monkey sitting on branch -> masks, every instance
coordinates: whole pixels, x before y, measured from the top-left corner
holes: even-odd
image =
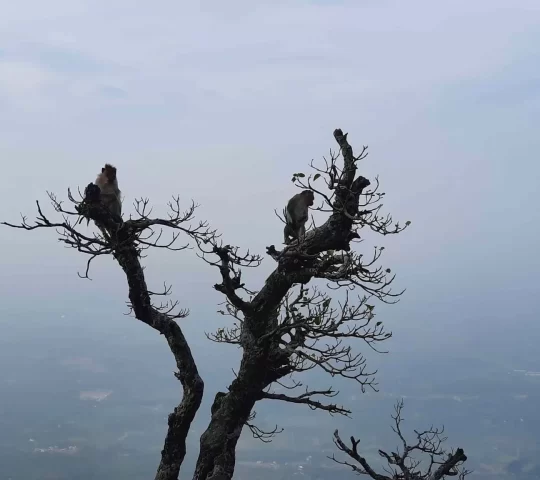
[[[96,178],[95,183],[91,183],[85,188],[84,197],[84,202],[76,209],[84,216],[80,219],[79,224],[86,217],[88,226],[90,219],[83,213],[85,205],[89,205],[98,203],[106,207],[116,220],[121,222],[121,212],[122,208],[121,193],[118,187],[118,182],[116,174],[117,171],[115,167],[109,164],[106,164]],[[101,229],[100,225],[97,226]]]
[[[310,190],[305,190],[300,193],[295,195],[289,200],[284,212],[285,221],[286,223],[284,229],[284,243],[288,245],[292,242],[288,238],[290,237],[297,239],[299,244],[304,240],[305,234],[305,225],[309,217],[309,207],[314,204],[314,193]]]
[[[112,214],[121,217],[122,202],[121,201],[121,193],[118,187],[117,172],[117,168],[109,164],[105,164],[105,166],[101,169],[101,173],[97,177],[95,183],[100,188],[100,202],[110,210]]]

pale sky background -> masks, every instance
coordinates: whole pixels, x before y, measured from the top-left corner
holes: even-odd
[[[282,226],[274,214],[295,191],[289,177],[335,148],[333,129],[344,128],[357,151],[365,143],[371,151],[360,172],[372,180],[377,173],[386,192],[385,210],[401,221],[412,220],[411,228],[398,237],[382,239],[370,234],[359,248],[386,245],[384,263],[398,274],[396,286],[408,289],[400,305],[385,309],[382,318],[395,334],[389,349],[418,349],[482,349],[483,354],[535,351],[538,313],[540,216],[538,210],[540,90],[540,4],[537,0],[415,1],[250,1],[160,2],[81,0],[0,1],[0,150],[5,178],[0,194],[0,220],[17,221],[20,210],[31,218],[37,198],[46,204],[46,189],[64,195],[68,187],[84,187],[107,161],[116,164],[128,214],[134,197],[150,196],[158,215],[172,194],[180,194],[186,206],[192,197],[202,205],[197,214],[222,231],[225,240],[264,255],[265,246],[281,242]],[[5,315],[103,315],[134,329],[124,315],[127,290],[122,272],[109,257],[95,263],[91,282],[78,279],[76,271],[83,268],[86,258],[57,244],[55,231],[21,232],[2,227],[0,237],[2,309]],[[164,280],[173,283],[175,297],[193,313],[184,325],[194,345],[204,342],[203,331],[224,322],[214,313],[222,297],[211,289],[219,275],[190,252],[159,252],[145,260],[150,288],[158,289]],[[268,257],[260,269],[246,277],[257,290],[274,265]]]

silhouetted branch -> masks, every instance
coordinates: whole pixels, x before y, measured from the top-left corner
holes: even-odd
[[[264,443],[270,443],[277,434],[283,432],[283,428],[279,428],[277,425],[271,430],[264,430],[256,426],[252,422],[256,416],[256,412],[252,411],[246,423],[252,434],[253,438],[260,440]]]
[[[359,452],[358,447],[360,441],[350,436],[350,446],[346,445],[340,437],[337,430],[334,433],[334,442],[340,451],[345,453],[357,463],[353,464],[346,461],[337,460],[335,456],[329,457],[337,463],[348,466],[357,473],[367,475],[376,480],[439,480],[456,475],[461,479],[465,478],[471,472],[462,468],[462,464],[468,459],[460,447],[453,452],[448,453],[442,448],[442,444],[446,441],[446,437],[442,437],[443,429],[430,428],[424,431],[415,431],[416,441],[411,444],[407,442],[401,428],[402,420],[403,399],[395,405],[394,425],[392,428],[401,441],[402,449],[395,452],[388,453],[379,449],[379,455],[386,460],[388,465],[387,469],[389,476],[377,473]],[[415,459],[410,456],[412,452],[423,454],[428,457],[427,467],[421,470],[422,459]]]
[[[351,413],[350,410],[346,409],[335,404],[324,404],[312,398],[313,396],[320,395],[326,397],[334,397],[339,393],[329,389],[324,391],[309,391],[296,397],[293,397],[282,394],[268,393],[263,393],[262,399],[267,399],[278,400],[286,402],[307,405],[312,409],[324,410],[332,414],[339,414],[347,416]]]

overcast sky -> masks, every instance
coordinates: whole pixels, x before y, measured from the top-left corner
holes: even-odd
[[[150,196],[158,215],[172,193],[201,204],[199,215],[221,230],[225,240],[264,254],[266,244],[279,244],[283,228],[274,214],[295,191],[289,177],[335,148],[333,129],[344,128],[356,150],[368,144],[371,154],[361,167],[363,175],[373,179],[377,173],[386,192],[385,209],[401,221],[412,220],[411,229],[393,239],[368,236],[360,249],[385,244],[384,264],[398,273],[397,285],[408,289],[402,303],[387,311],[395,342],[415,333],[427,348],[444,341],[478,346],[476,334],[489,328],[480,341],[489,350],[491,332],[503,333],[514,349],[525,341],[522,329],[538,318],[539,220],[538,210],[540,89],[540,4],[537,0],[369,1],[179,1],[93,0],[1,0],[0,19],[0,150],[5,180],[0,195],[0,219],[17,221],[19,211],[32,216],[36,198],[45,201],[47,189],[63,195],[67,188],[87,185],[106,161],[116,165],[127,214],[135,197]],[[87,259],[58,245],[54,231],[29,233],[1,228],[0,281],[4,295],[3,308],[35,312],[35,300],[47,299],[46,308],[61,311],[70,300],[89,313],[111,301],[119,321],[123,321],[126,287],[121,273],[110,258],[96,264],[90,283],[76,278]],[[218,275],[191,253],[158,254],[146,259],[148,278],[157,290],[164,280],[174,283],[176,297],[193,312],[187,327],[202,336],[201,315],[209,323],[220,297],[211,287]],[[249,287],[257,290],[274,265],[268,258]],[[462,332],[463,324],[472,325],[473,336]]]

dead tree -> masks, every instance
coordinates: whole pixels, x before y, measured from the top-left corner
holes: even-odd
[[[330,457],[334,462],[350,467],[355,473],[368,476],[375,480],[440,480],[449,477],[457,477],[462,480],[471,472],[462,467],[467,458],[462,448],[447,453],[442,445],[447,439],[444,435],[444,428],[436,428],[432,426],[424,431],[414,430],[415,438],[412,444],[407,441],[401,427],[404,420],[402,416],[403,400],[399,400],[395,407],[395,414],[391,416],[394,422],[392,429],[400,439],[401,447],[397,451],[389,453],[379,449],[379,454],[386,463],[384,468],[385,474],[378,473],[359,452],[358,448],[360,441],[350,436],[350,447],[342,441],[337,430],[334,433],[334,442],[338,449],[350,457],[355,463],[339,460],[334,456]]]
[[[169,202],[169,219],[152,218],[148,199],[135,200],[136,217],[123,221],[100,204],[100,190],[95,184],[88,184],[81,201],[75,200],[68,189],[68,197],[75,209],[66,208],[52,193],[48,193],[53,208],[62,218],[58,221],[51,221],[45,214],[37,201],[37,218],[30,224],[24,216],[20,224],[1,222],[9,227],[31,230],[46,228],[55,230],[59,236],[59,241],[88,256],[85,271],[80,277],[89,279],[90,266],[95,259],[104,255],[112,255],[125,273],[127,281],[130,312],[138,319],[165,336],[176,363],[178,370],[175,375],[182,385],[183,395],[180,403],[168,417],[168,428],[161,459],[155,480],[176,480],[186,452],[186,438],[203,397],[204,383],[200,376],[189,346],[176,319],[185,318],[190,312],[185,309],[179,309],[177,302],[170,301],[154,304],[153,297],[170,295],[171,289],[165,284],[163,292],[152,292],[147,286],[141,260],[145,251],[151,247],[179,251],[187,248],[189,244],[177,245],[180,233],[184,234],[196,243],[217,235],[203,221],[192,227],[196,206],[193,202],[185,212],[180,207],[179,197]],[[79,226],[84,218],[95,223],[99,232],[83,233]],[[165,241],[163,237],[163,226],[172,230],[172,236]]]
[[[314,209],[327,214],[326,221],[308,231],[302,242],[296,241],[279,251],[272,245],[267,248],[267,254],[278,264],[260,290],[255,292],[247,288],[241,279],[242,268],[260,266],[262,256],[240,253],[238,248],[211,240],[201,244],[202,258],[220,270],[221,282],[214,287],[225,296],[226,309],[221,313],[233,317],[233,327],[220,330],[212,337],[215,341],[239,345],[244,350],[240,367],[227,392],[221,392],[215,397],[210,424],[201,437],[201,446],[194,479],[199,480],[213,478],[231,478],[234,470],[236,443],[245,424],[251,429],[250,416],[257,401],[276,400],[305,405],[313,409],[346,415],[350,412],[344,407],[324,400],[337,394],[333,388],[304,388],[297,374],[313,369],[357,382],[362,390],[369,388],[376,389],[375,372],[368,370],[364,356],[352,349],[360,342],[377,351],[377,344],[392,336],[375,317],[373,301],[395,303],[403,292],[393,292],[391,286],[395,278],[390,269],[378,265],[384,247],[377,248],[368,256],[352,251],[351,243],[361,240],[359,233],[362,229],[384,235],[400,233],[410,222],[402,226],[393,222],[391,215],[381,215],[383,193],[378,193],[379,181],[370,189],[371,181],[357,174],[358,164],[367,157],[367,146],[356,156],[345,134],[339,128],[333,133],[340,150],[336,153],[331,152],[322,169],[310,164],[315,172],[307,177],[302,173],[294,174],[292,180],[301,190],[310,189],[317,195],[321,203]],[[308,288],[308,283],[318,279],[326,282],[329,290],[344,289],[343,299],[334,306],[330,296],[316,287]],[[272,388],[277,385],[289,393],[275,393]],[[362,293],[352,299],[354,291]]]
[[[268,442],[279,428],[266,432],[253,424],[256,403],[263,400],[279,400],[335,414],[349,415],[349,410],[329,400],[338,394],[332,387],[308,388],[299,378],[302,372],[315,369],[356,382],[363,389],[376,389],[375,371],[369,370],[363,355],[354,350],[358,342],[378,352],[378,344],[391,336],[380,321],[375,321],[375,301],[394,304],[403,292],[393,292],[391,286],[395,278],[390,269],[378,265],[384,247],[376,248],[368,255],[352,251],[351,245],[361,240],[359,232],[363,229],[382,235],[397,234],[409,224],[394,223],[391,216],[381,214],[383,194],[378,192],[378,179],[370,190],[371,182],[357,173],[358,164],[367,157],[367,146],[355,156],[345,134],[339,129],[333,132],[340,151],[331,153],[322,169],[310,164],[316,172],[307,177],[302,173],[293,174],[293,181],[299,188],[312,190],[321,202],[315,209],[328,218],[321,225],[312,227],[301,242],[296,241],[279,251],[272,245],[267,248],[267,256],[277,264],[259,291],[251,291],[241,280],[242,269],[261,265],[262,257],[223,243],[219,235],[204,222],[189,226],[194,217],[195,203],[183,213],[176,198],[170,205],[169,219],[151,218],[146,199],[135,203],[137,217],[125,221],[110,214],[99,202],[99,193],[91,183],[80,201],[76,201],[68,190],[68,197],[75,206],[73,211],[64,208],[54,195],[49,194],[53,207],[62,217],[62,221],[52,222],[44,214],[38,202],[38,216],[34,223],[4,224],[11,227],[24,229],[53,228],[59,233],[60,241],[90,256],[83,277],[88,277],[90,263],[100,255],[112,255],[126,274],[131,308],[136,318],[165,335],[178,367],[176,375],[183,387],[183,399],[169,416],[167,435],[155,480],[176,480],[185,455],[187,433],[203,396],[203,384],[188,345],[176,319],[187,316],[187,310],[174,311],[176,304],[155,305],[151,298],[157,294],[148,289],[140,261],[143,251],[151,247],[182,250],[189,245],[176,246],[179,235],[184,233],[198,249],[200,258],[220,271],[220,282],[213,287],[225,296],[225,306],[221,313],[232,318],[232,325],[207,336],[214,341],[238,345],[244,351],[236,377],[225,392],[219,392],[213,401],[209,425],[200,438],[200,449],[193,480],[225,480],[233,478],[236,444],[245,425],[255,437]],[[80,216],[96,223],[99,233],[85,234],[76,228]],[[170,241],[162,241],[162,228],[172,228],[173,235]],[[317,280],[325,282],[328,290],[307,284]],[[168,295],[171,289],[167,288],[160,295]]]

